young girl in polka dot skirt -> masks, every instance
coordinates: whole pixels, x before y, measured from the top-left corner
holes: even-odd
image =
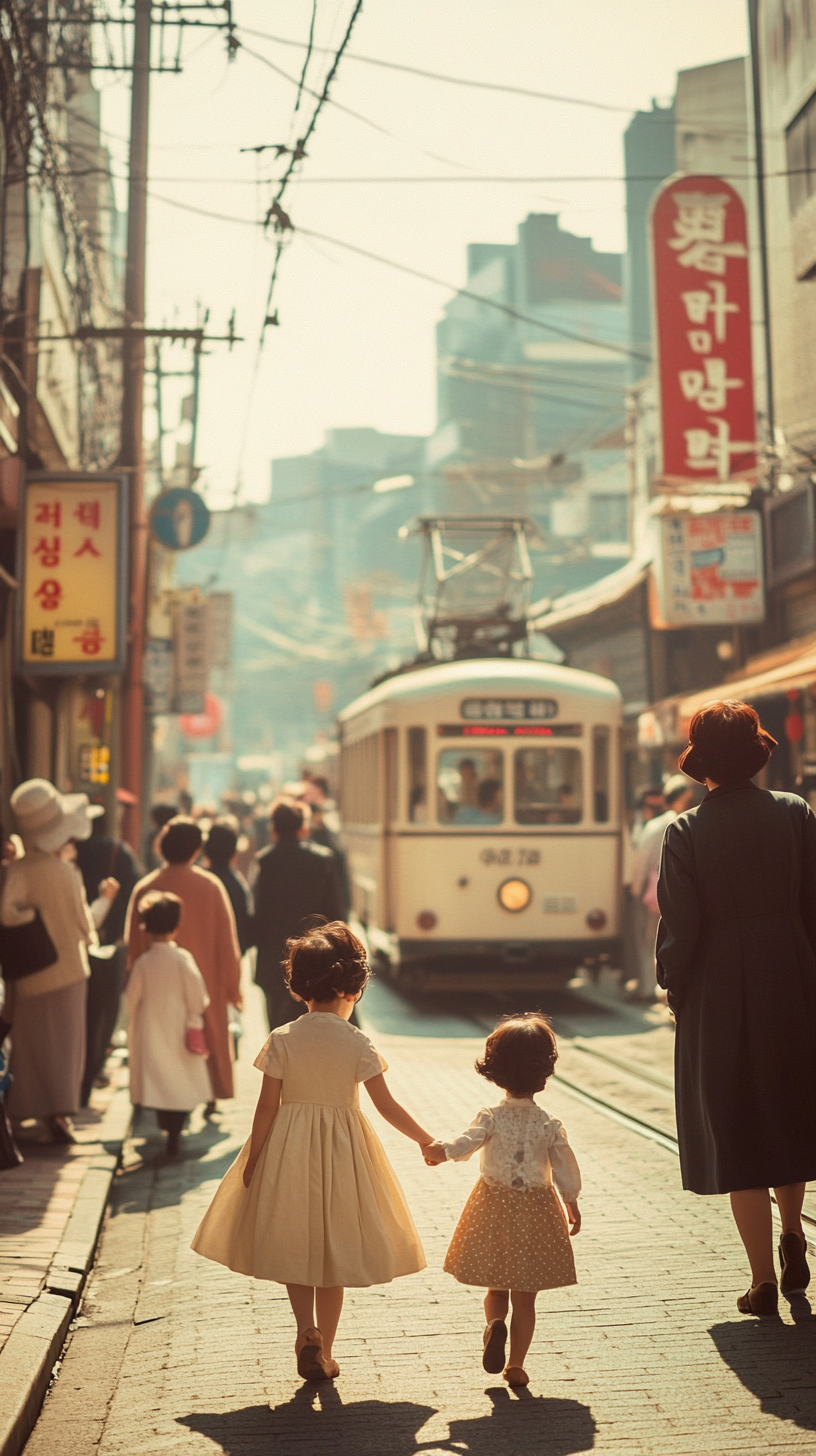
[[[461,1284],[486,1286],[483,1367],[488,1373],[503,1374],[510,1386],[528,1385],[524,1363],[535,1329],[536,1292],[577,1283],[570,1237],[580,1231],[581,1218],[577,1202],[581,1186],[579,1169],[562,1124],[534,1103],[534,1094],[543,1090],[553,1071],[557,1055],[556,1039],[542,1014],[530,1013],[505,1018],[487,1040],[484,1057],[476,1062],[476,1071],[507,1093],[498,1105],[480,1110],[468,1130],[454,1142],[436,1142],[422,1150],[428,1165],[467,1159],[480,1149],[480,1176],[464,1208],[443,1265]],[[511,1299],[510,1354],[505,1368],[506,1320]]]

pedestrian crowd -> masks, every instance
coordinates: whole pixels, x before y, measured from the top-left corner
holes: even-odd
[[[478,1110],[469,1128],[451,1141],[433,1135],[393,1098],[385,1080],[387,1063],[354,1019],[370,973],[365,946],[348,926],[348,876],[329,827],[309,802],[326,798],[322,785],[277,798],[269,807],[269,841],[257,854],[251,895],[240,864],[240,825],[228,817],[207,824],[187,813],[155,816],[148,851],[159,861],[138,881],[131,852],[110,837],[88,799],[34,779],[16,789],[11,801],[23,852],[8,853],[0,896],[0,958],[7,986],[0,1034],[12,1033],[9,1113],[18,1120],[42,1119],[57,1142],[71,1140],[71,1124],[111,1020],[118,970],[92,1004],[90,959],[109,947],[126,959],[132,1099],[155,1111],[173,1157],[191,1108],[231,1096],[242,950],[257,947],[255,978],[266,999],[270,1031],[254,1063],[263,1075],[251,1135],[222,1181],[192,1242],[196,1252],[238,1273],[285,1284],[297,1328],[296,1365],[305,1380],[334,1380],[341,1374],[333,1350],[346,1288],[382,1284],[423,1269],[426,1259],[405,1194],[359,1102],[360,1083],[384,1119],[415,1143],[429,1168],[479,1154],[480,1175],[453,1232],[443,1268],[460,1283],[485,1288],[482,1364],[517,1388],[529,1383],[524,1363],[534,1334],[538,1293],[577,1282],[571,1239],[581,1230],[579,1167],[562,1125],[534,1101],[554,1072],[558,1046],[546,1018],[537,1011],[506,1016],[490,1036],[475,1069],[505,1096]],[[627,937],[635,996],[651,1000],[658,984],[675,1019],[677,1128],[683,1188],[700,1195],[727,1194],[751,1270],[751,1285],[736,1301],[741,1314],[776,1316],[780,1291],[792,1300],[803,1294],[810,1278],[802,1216],[806,1182],[816,1179],[816,820],[803,798],[761,789],[753,782],[777,745],[747,703],[709,703],[693,717],[677,775],[641,799],[641,823],[629,844]],[[771,1190],[781,1222],[778,1275],[774,1256]]]

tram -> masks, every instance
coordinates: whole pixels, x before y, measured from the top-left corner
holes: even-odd
[[[382,681],[340,712],[340,794],[356,916],[366,928],[371,948],[393,978],[426,989],[539,989],[565,983],[582,963],[617,957],[621,930],[621,696],[614,682],[599,676],[530,659],[481,658],[422,666]]]

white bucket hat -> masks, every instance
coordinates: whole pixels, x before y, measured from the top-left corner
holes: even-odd
[[[56,852],[72,839],[84,840],[90,837],[92,830],[92,820],[105,812],[102,806],[90,804],[85,793],[62,794],[47,780],[36,778],[20,784],[10,797],[10,803],[20,832],[27,846],[46,852]]]

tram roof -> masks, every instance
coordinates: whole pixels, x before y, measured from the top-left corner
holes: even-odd
[[[440,663],[389,678],[359,697],[339,712],[338,717],[342,723],[384,702],[399,699],[409,701],[431,698],[444,691],[472,688],[488,693],[522,693],[526,691],[559,690],[611,703],[622,702],[620,690],[612,680],[599,675],[547,662],[539,662],[529,659],[468,659],[449,663]]]

